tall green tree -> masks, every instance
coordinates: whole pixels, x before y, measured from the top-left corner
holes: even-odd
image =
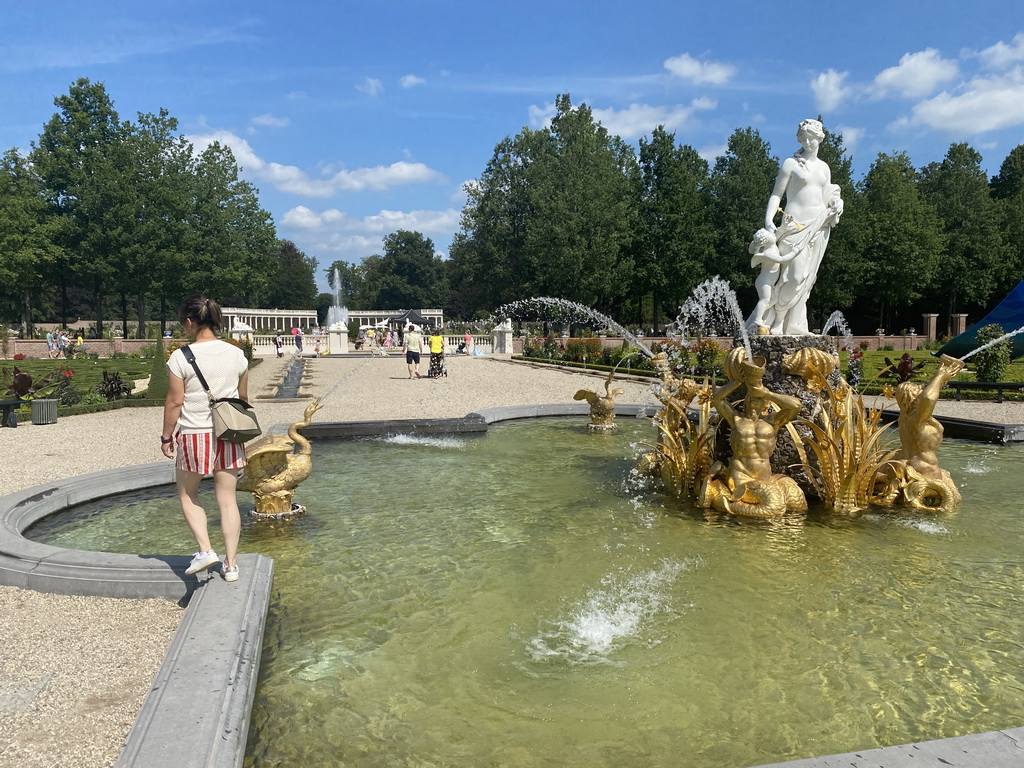
[[[48,286],[53,267],[60,250],[54,242],[56,221],[48,214],[48,208],[41,181],[25,159],[13,148],[4,153],[0,162],[0,261],[0,292],[6,296],[10,305],[18,308],[23,334],[30,335],[33,331],[33,306],[37,296]]]
[[[591,111],[585,104],[573,109],[568,93],[556,97],[556,110],[542,150],[534,159],[529,171],[530,225],[524,234],[532,268],[532,281],[536,292],[577,301],[607,311],[625,293],[630,265],[631,238],[635,227],[637,167],[633,151],[619,138],[594,121]]]
[[[922,198],[918,186],[917,174],[906,152],[891,154],[880,153],[864,178],[861,188],[864,206],[863,225],[864,232],[863,251],[871,270],[866,290],[877,313],[879,327],[891,328],[898,309],[907,307],[920,298],[928,288],[933,278],[944,243],[941,220],[932,206]]]
[[[999,173],[991,180],[991,193],[996,202],[996,208],[1003,240],[1007,274],[1006,287],[1014,285],[1024,278],[1024,143],[1015,147],[1006,157],[1000,167]]]
[[[639,296],[651,295],[651,325],[657,330],[665,308],[671,313],[705,276],[714,246],[714,237],[708,217],[704,189],[708,181],[709,165],[691,146],[676,146],[674,134],[659,126],[652,133],[650,141],[640,138],[639,151],[640,194],[633,261],[633,290]]]
[[[953,143],[941,163],[932,163],[922,170],[920,184],[923,197],[935,208],[942,220],[945,239],[938,261],[930,295],[945,305],[948,331],[952,329],[952,314],[966,308],[982,310],[1005,275],[1002,240],[998,225],[997,206],[990,193],[988,179],[981,166],[982,156],[966,143]]]
[[[316,258],[304,254],[291,240],[279,240],[274,258],[274,273],[270,283],[267,303],[271,306],[277,308],[309,309],[316,308],[318,295],[315,278],[317,263]]]
[[[106,313],[106,298],[115,270],[113,255],[118,223],[110,203],[125,191],[118,187],[120,180],[116,149],[124,137],[124,128],[103,84],[81,78],[71,85],[68,94],[59,96],[53,101],[59,109],[46,124],[29,157],[41,179],[53,213],[58,219],[57,231],[61,249],[56,260],[54,278],[60,289],[62,321],[66,322],[66,293],[69,282],[90,285],[98,328],[101,333]]]
[[[765,206],[770,196],[779,167],[779,161],[770,154],[770,146],[755,129],[749,128],[735,131],[728,139],[726,154],[717,158],[712,169],[709,187],[709,205],[716,238],[715,251],[708,270],[727,280],[744,299],[752,298],[751,288],[755,275],[751,267],[747,248],[755,232],[764,226]],[[753,305],[752,301],[742,303]]]
[[[417,309],[429,307],[444,306],[446,302],[446,287],[441,259],[435,252],[433,242],[417,231],[399,230],[384,237],[384,253],[380,262],[380,271],[376,278],[379,284],[378,309]]]

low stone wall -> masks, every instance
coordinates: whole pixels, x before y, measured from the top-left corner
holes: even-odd
[[[928,338],[915,334],[905,335],[859,335],[851,336],[851,346],[858,349],[863,341],[867,343],[866,350],[873,351],[890,347],[895,351],[913,351],[926,342]],[[620,347],[624,340],[620,337],[611,337],[599,336],[603,349],[614,349]],[[717,336],[710,336],[706,338],[718,344],[720,348],[726,351],[734,346],[733,337]],[[639,339],[649,349],[654,343],[663,343],[669,340],[666,336],[644,336]],[[514,354],[522,356],[525,340],[522,336],[513,339]],[[570,342],[582,339],[564,337],[554,337],[563,347]],[[840,345],[844,343],[841,338],[837,341]]]
[[[84,346],[84,351],[97,354],[101,357],[110,357],[113,353],[134,354],[140,354],[145,347],[156,344],[157,339],[86,339]],[[23,354],[27,357],[44,359],[48,357],[48,346],[46,340],[26,339],[11,339],[8,343],[6,358],[11,360],[17,354]]]

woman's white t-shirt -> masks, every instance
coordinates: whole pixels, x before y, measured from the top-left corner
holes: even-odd
[[[197,364],[209,386],[214,398],[238,397],[239,378],[247,370],[247,361],[241,349],[222,340],[189,344]],[[185,385],[185,396],[178,422],[179,431],[183,433],[196,433],[212,431],[213,426],[208,397],[199,380],[192,365],[186,360],[180,348],[171,354],[167,364],[169,371],[183,380]]]

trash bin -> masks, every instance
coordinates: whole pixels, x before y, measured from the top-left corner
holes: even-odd
[[[48,424],[54,424],[57,420],[57,409],[58,401],[55,399],[39,399],[31,401],[31,417],[33,425]]]

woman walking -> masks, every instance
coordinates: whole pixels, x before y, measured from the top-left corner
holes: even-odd
[[[167,458],[176,458],[176,480],[178,496],[185,519],[199,547],[185,573],[190,574],[205,570],[220,561],[209,540],[206,514],[199,501],[199,484],[204,475],[213,474],[215,498],[219,509],[225,550],[222,572],[225,581],[233,582],[238,579],[237,551],[240,533],[240,515],[235,495],[238,470],[247,463],[243,446],[215,439],[209,398],[198,377],[196,367],[201,371],[214,398],[233,397],[247,400],[247,361],[241,349],[216,337],[222,325],[221,308],[213,301],[198,295],[186,300],[179,309],[179,321],[194,342],[187,347],[194,356],[194,363],[189,362],[182,348],[174,351],[167,363],[170,379],[161,435],[162,451]]]

